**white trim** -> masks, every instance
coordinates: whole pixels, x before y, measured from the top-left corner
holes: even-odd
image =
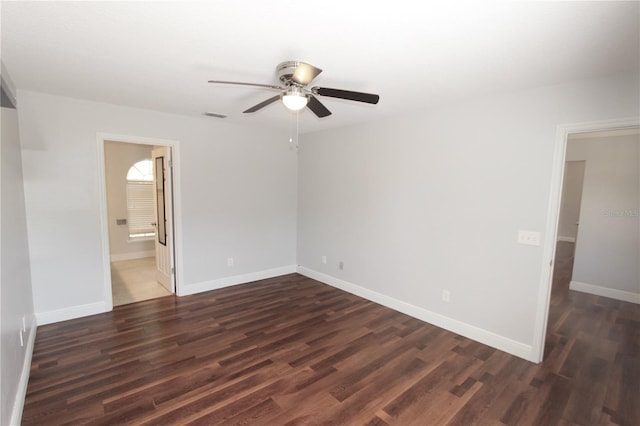
[[[532,347],[486,330],[451,318],[385,295],[360,286],[299,265],[298,273],[324,283],[380,304],[418,319],[471,339],[530,361],[534,361]]]
[[[24,358],[21,372],[17,388],[16,395],[11,414],[10,421],[10,425],[20,425],[24,406],[29,378],[32,358],[37,328],[36,316],[32,316],[31,324],[29,330],[29,335],[27,339]]]
[[[539,288],[532,350],[534,355],[534,362],[541,362],[543,359],[553,274],[553,262],[555,255],[560,207],[563,175],[567,140],[570,134],[591,132],[604,130],[621,129],[640,126],[640,117],[630,117],[624,118],[592,122],[557,125],[556,136],[547,213],[545,240],[543,250],[541,279]]]
[[[640,304],[640,293],[634,293],[600,286],[576,281],[571,281],[569,286],[570,290],[573,290],[581,292],[609,298],[632,303],[636,304]]]
[[[569,140],[587,139],[600,138],[612,137],[634,135],[640,135],[640,128],[624,128],[622,129],[617,129],[600,131],[581,134],[573,134],[569,135]]]
[[[108,306],[105,302],[97,302],[88,304],[75,306],[51,311],[35,313],[38,325],[43,325],[82,317],[102,313],[107,312],[112,310],[112,306]]]
[[[245,274],[226,277],[218,279],[186,285],[183,285],[178,294],[180,296],[184,296],[222,288],[280,276],[297,272],[297,268],[295,264],[281,267]]]
[[[101,232],[101,238],[103,265],[103,299],[106,306],[111,310],[113,309],[113,301],[111,279],[109,235],[108,214],[106,183],[106,174],[104,146],[105,137],[98,132],[97,137],[98,146],[97,149],[97,177]]]
[[[559,236],[558,235],[557,241],[568,242],[576,243],[576,239],[575,237]]]
[[[151,257],[155,257],[155,250],[149,250],[147,251],[143,251],[127,253],[114,254],[110,254],[110,261],[113,262],[138,259]]]
[[[109,240],[105,170],[104,145],[105,141],[110,141],[157,146],[166,146],[171,147],[173,160],[173,217],[175,280],[176,294],[180,294],[183,274],[182,231],[181,174],[180,165],[181,161],[180,148],[180,141],[173,140],[104,133],[96,133],[98,149],[98,163],[97,167],[98,179],[103,260],[103,300],[108,312],[113,309],[113,303],[111,283]]]

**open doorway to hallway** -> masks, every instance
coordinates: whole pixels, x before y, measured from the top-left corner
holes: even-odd
[[[172,278],[173,258],[169,261],[163,258],[174,255],[171,249],[167,250],[167,234],[173,227],[167,225],[167,220],[171,220],[172,215],[167,213],[167,209],[172,209],[170,192],[165,197],[165,187],[170,183],[170,176],[166,176],[162,158],[156,162],[158,155],[153,145],[110,141],[105,140],[104,145],[105,172],[112,301],[115,306],[171,295],[175,290]],[[171,150],[166,147],[159,147],[158,150]]]
[[[569,254],[573,254],[567,284],[571,290],[634,303],[638,303],[640,295],[640,278],[638,266],[640,255],[640,224],[638,211],[640,198],[640,131],[637,127],[625,129],[600,131],[571,134],[567,138],[564,178],[558,228],[556,260],[560,262]],[[556,263],[556,270],[562,268]]]
[[[554,306],[553,293],[554,284],[564,269],[568,276],[569,288],[567,301],[574,297],[582,300],[586,296],[597,301],[610,301],[615,305],[623,304],[631,311],[637,310],[640,305],[640,253],[640,228],[637,214],[640,198],[640,131],[640,120],[636,117],[562,125],[557,127],[553,171],[552,169],[549,214],[547,223],[542,266],[542,282],[535,329],[533,351],[538,361],[547,360],[553,351],[553,333],[562,328],[562,317],[574,322],[576,316]],[[626,154],[618,157],[634,162],[634,168],[637,178],[627,180],[636,188],[626,192],[630,197],[622,197],[621,203],[608,200],[603,204],[604,197],[597,197],[601,205],[589,208],[589,215],[585,215],[585,202],[586,192],[583,185],[579,224],[580,235],[576,235],[576,246],[571,268],[563,268],[561,259],[555,255],[558,247],[559,224],[563,177],[566,161],[585,161],[585,182],[590,160],[569,155],[567,148],[570,139],[596,132],[612,132],[618,136],[635,135],[636,143],[636,155]],[[611,287],[604,291],[605,286],[593,284],[597,281],[582,277],[582,273],[576,274],[579,259],[582,265],[590,266],[592,270],[610,275],[611,267],[619,260],[633,266],[624,269],[632,276],[627,285],[631,291],[611,285],[616,279],[604,279]],[[620,241],[619,232],[610,233],[607,227],[588,225],[593,221],[601,223],[603,218],[610,221],[609,225],[624,224],[610,220],[625,214],[635,227],[633,232],[628,232],[626,242],[631,242],[631,250],[620,250],[619,246],[611,252],[609,241]],[[580,245],[600,250],[605,249],[605,256],[580,256]],[[595,244],[583,244],[584,240],[588,243],[593,237],[584,235],[584,230],[588,227],[600,233]],[[601,195],[613,195],[619,198],[618,188],[614,185],[613,190],[606,189]],[[621,215],[616,204],[633,206],[630,211],[623,207]],[[604,175],[620,177],[620,173],[615,171]],[[612,187],[610,185],[599,185],[599,189]],[[636,256],[631,263],[626,261],[630,257]],[[608,262],[613,254],[615,259],[613,263]],[[566,345],[566,341],[561,338],[559,341]],[[585,311],[593,312],[591,307]],[[621,252],[624,256],[615,256]],[[597,137],[606,136],[598,133]],[[590,321],[595,320],[587,315]]]
[[[573,133],[568,135],[565,150],[564,176],[561,196],[552,283],[550,295],[545,359],[555,351],[560,360],[577,346],[576,353],[585,353],[590,344],[609,345],[607,339],[615,335],[623,335],[621,328],[627,315],[637,316],[640,310],[640,227],[638,210],[640,206],[640,130],[637,126],[630,128]],[[602,341],[585,343],[584,336],[565,333],[577,322],[584,323],[586,328],[602,330]],[[620,356],[613,351],[606,356]]]

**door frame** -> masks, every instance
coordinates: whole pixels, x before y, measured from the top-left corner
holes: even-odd
[[[181,287],[181,279],[183,275],[182,221],[181,203],[180,142],[176,140],[142,137],[137,136],[102,133],[98,132],[97,136],[98,152],[98,181],[99,195],[103,268],[103,300],[107,311],[113,310],[112,284],[111,278],[109,237],[105,167],[105,155],[104,151],[105,141],[109,141],[156,146],[164,146],[172,148],[173,178],[173,213],[172,217],[173,223],[173,251],[175,271],[174,277],[175,283],[175,294],[179,296]]]
[[[544,244],[543,248],[541,282],[540,282],[532,351],[533,362],[543,362],[544,351],[547,329],[551,293],[559,218],[566,153],[567,141],[570,134],[583,133],[597,131],[616,130],[640,126],[640,117],[629,117],[616,119],[568,124],[557,125],[552,169],[551,174],[551,183],[547,214]]]

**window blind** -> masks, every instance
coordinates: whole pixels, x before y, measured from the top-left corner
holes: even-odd
[[[155,232],[155,228],[152,224],[155,220],[155,208],[153,195],[153,182],[149,181],[127,181],[127,199],[128,221],[128,227],[130,236],[136,234],[146,234]]]

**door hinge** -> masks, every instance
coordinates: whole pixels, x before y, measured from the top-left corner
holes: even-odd
[[[168,160],[168,167],[171,168],[173,167],[173,163],[172,160]]]
[[[171,267],[171,273],[172,275],[175,274],[175,270],[174,267]]]

